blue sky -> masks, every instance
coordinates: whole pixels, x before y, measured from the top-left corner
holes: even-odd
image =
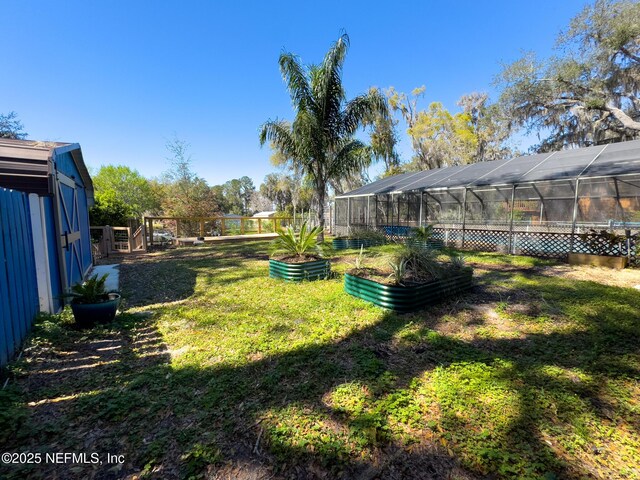
[[[253,2],[157,1],[37,1],[3,0],[0,27],[4,40],[0,79],[0,112],[16,111],[31,139],[79,142],[89,167],[121,163],[137,169],[147,177],[159,176],[168,166],[165,143],[175,135],[190,143],[194,170],[213,185],[248,174],[257,185],[273,168],[269,163],[270,149],[258,146],[258,128],[268,118],[293,118],[291,104],[278,69],[277,58],[283,49],[298,54],[305,63],[318,63],[343,28],[350,35],[351,47],[344,68],[344,82],[349,98],[375,86],[406,91],[426,84],[425,102],[440,101],[451,110],[460,95],[474,91],[493,91],[491,83],[501,64],[515,60],[523,51],[532,50],[544,56],[551,53],[557,34],[588,2],[574,0],[525,2],[517,0],[475,1],[358,2],[342,1]],[[399,149],[406,160],[412,155],[406,139]]]

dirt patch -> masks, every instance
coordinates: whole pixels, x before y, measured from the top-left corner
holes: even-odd
[[[570,265],[561,263],[554,265],[544,266],[522,267],[505,264],[490,264],[471,261],[467,264],[473,267],[479,272],[514,273],[521,273],[527,275],[533,274],[547,276],[552,276],[583,281],[591,281],[605,285],[626,288],[633,288],[640,285],[640,268],[629,268],[622,270],[617,270],[603,267]]]
[[[564,278],[573,279],[583,281],[591,281],[611,286],[630,288],[640,285],[640,269],[636,268],[629,268],[622,270],[617,270],[608,268],[592,266],[574,266],[561,264],[556,266],[543,267],[536,269],[536,273],[549,276],[554,275]]]

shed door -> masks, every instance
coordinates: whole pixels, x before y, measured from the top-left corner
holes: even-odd
[[[57,201],[59,225],[62,267],[63,287],[68,288],[83,280],[83,273],[82,261],[83,255],[80,228],[80,211],[78,203],[77,187],[74,180],[58,172],[57,177]]]

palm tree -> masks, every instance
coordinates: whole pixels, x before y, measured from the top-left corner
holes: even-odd
[[[281,53],[279,60],[279,66],[291,97],[296,114],[293,124],[279,119],[269,120],[261,126],[260,137],[261,146],[268,141],[295,166],[311,179],[318,206],[318,224],[324,229],[324,207],[329,182],[367,167],[371,162],[371,149],[353,136],[357,130],[376,115],[388,115],[384,98],[376,89],[347,101],[342,84],[342,68],[349,45],[349,37],[344,33],[331,47],[321,64],[305,67],[297,56],[290,53]],[[324,236],[321,232],[317,241],[324,241]]]

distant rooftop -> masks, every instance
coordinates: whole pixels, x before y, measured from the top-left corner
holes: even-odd
[[[252,216],[255,218],[269,218],[273,216],[278,212],[276,211],[264,211],[256,213]]]

